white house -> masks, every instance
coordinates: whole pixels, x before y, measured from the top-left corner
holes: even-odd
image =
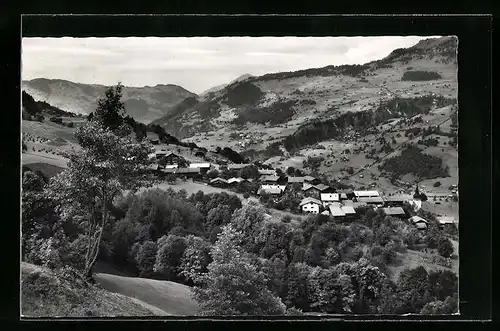
[[[325,207],[330,204],[334,202],[338,202],[340,201],[340,197],[338,193],[321,193],[320,196],[320,198],[323,203],[323,204]]]
[[[299,205],[301,208],[302,212],[306,213],[310,213],[317,214],[319,213],[320,208],[322,205],[321,201],[314,198],[308,197],[303,199]]]

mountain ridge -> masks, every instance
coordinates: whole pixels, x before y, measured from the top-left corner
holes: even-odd
[[[101,97],[108,86],[99,84],[92,84],[76,83],[71,81],[60,79],[36,78],[35,79],[22,81],[22,89],[28,93],[37,101],[43,101],[68,112],[84,115],[94,111],[97,105],[96,100]],[[134,87],[124,85],[123,92],[123,100],[125,103],[127,113],[140,121],[147,123],[164,115],[167,109],[189,97],[197,97],[197,95],[180,86],[172,84],[158,84],[154,86]]]

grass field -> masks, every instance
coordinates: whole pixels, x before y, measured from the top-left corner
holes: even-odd
[[[96,286],[87,287],[56,277],[53,272],[45,268],[22,262],[21,267],[21,316],[27,317],[100,317],[127,316],[131,317],[140,316],[155,316],[169,315],[161,309],[135,298],[131,298],[119,293],[112,293]]]
[[[397,252],[397,256],[398,255],[396,264],[388,266],[390,273],[390,278],[395,281],[396,281],[399,275],[404,269],[409,268],[415,268],[419,266],[423,266],[428,272],[432,270],[450,270],[457,274],[458,274],[458,260],[452,260],[452,267],[451,269],[435,264],[425,261],[432,255],[421,251],[412,250],[408,249],[406,253],[402,254]],[[459,252],[458,251],[458,242],[455,241],[454,244],[455,253]],[[436,252],[432,254],[438,254]]]
[[[55,155],[46,153],[29,151],[21,154],[21,162],[23,165],[35,163],[44,163],[63,168],[67,168],[67,160],[60,156]]]
[[[197,314],[198,306],[196,302],[191,297],[191,291],[189,287],[178,283],[142,278],[128,277],[99,273],[94,276],[100,286],[108,291],[121,294],[141,301],[162,311],[167,315],[175,315],[192,316]]]

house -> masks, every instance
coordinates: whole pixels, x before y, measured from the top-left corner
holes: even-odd
[[[260,175],[275,175],[276,173],[277,172],[273,169],[259,169],[258,171]]]
[[[310,197],[320,198],[320,194],[321,192],[318,188],[311,184],[305,183],[304,184],[301,190],[305,193],[304,194]]]
[[[291,176],[287,177],[287,180],[289,184],[300,183],[300,184],[304,183],[305,179],[305,177],[289,177]]]
[[[229,164],[228,166],[227,164],[227,169],[230,170],[240,170],[246,167],[252,165],[250,164]]]
[[[452,217],[444,216],[440,216],[442,217],[437,217],[439,223],[439,227],[443,229],[447,227],[452,227],[457,224],[456,220]]]
[[[176,171],[174,172],[176,175],[180,175],[188,177],[193,177],[200,176],[201,174],[201,169],[199,168],[189,167],[187,168],[181,168],[173,169]]]
[[[264,194],[265,193],[273,195],[280,195],[282,194],[284,189],[282,186],[278,185],[261,185],[261,186],[258,191],[258,195]]]
[[[210,185],[220,187],[224,187],[228,185],[228,181],[226,179],[219,177],[218,177],[211,180],[210,181]]]
[[[189,166],[189,168],[199,168],[201,173],[202,174],[206,174],[211,168],[211,163],[191,163]]]
[[[235,177],[228,179],[227,182],[229,185],[232,185],[247,181],[246,179],[239,177]]]
[[[301,208],[302,212],[307,213],[309,213],[318,214],[322,205],[321,201],[317,199],[310,197],[308,197],[303,199],[299,205]]]
[[[420,230],[426,230],[428,226],[428,221],[416,215],[411,217],[410,218],[409,220]]]
[[[386,208],[383,208],[383,210],[385,213],[385,214],[389,216],[404,217],[406,216],[406,214],[402,207],[390,207]]]
[[[273,175],[264,175],[260,177],[260,181],[266,183],[277,183],[279,179],[279,176]]]
[[[340,200],[339,194],[337,193],[320,193],[320,199],[325,207],[329,204],[333,203],[334,202],[339,202]]]
[[[163,151],[157,151],[156,153],[157,159],[161,159],[165,164],[178,164],[178,162],[184,159],[180,156],[170,151],[169,152]]]

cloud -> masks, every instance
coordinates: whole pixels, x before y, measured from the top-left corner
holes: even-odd
[[[22,71],[23,79],[31,79],[39,77],[65,79],[77,82],[110,85],[115,84],[119,81],[130,86],[140,86],[162,84],[177,84],[198,94],[216,85],[224,84],[243,74],[261,75],[269,72],[291,71],[330,65],[353,64],[360,64],[383,58],[396,48],[408,47],[427,37],[409,36],[411,37],[221,37],[217,38],[201,37],[193,37],[159,38],[155,37],[137,38],[22,38]]]

